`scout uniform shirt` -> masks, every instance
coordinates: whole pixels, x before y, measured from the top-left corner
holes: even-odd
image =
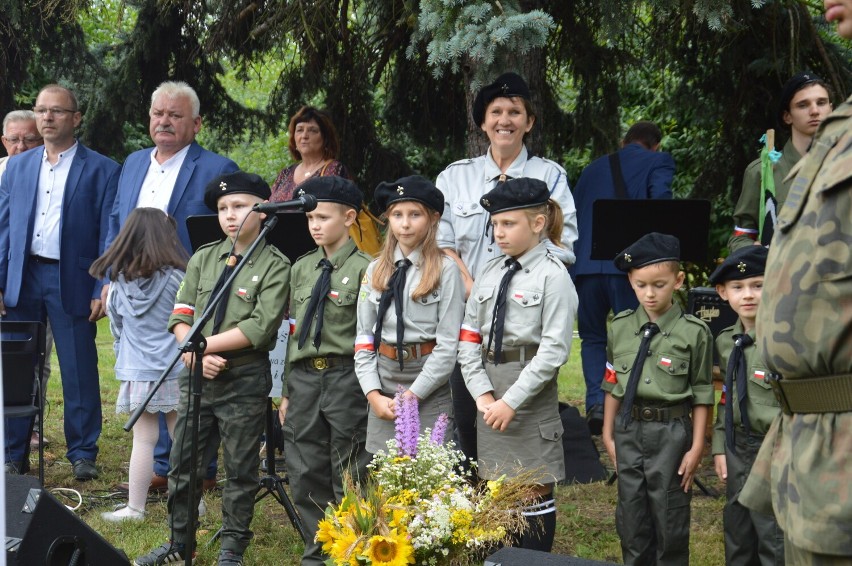
[[[694,405],[712,405],[715,399],[711,376],[713,342],[711,333],[705,324],[691,315],[685,314],[679,305],[675,304],[655,322],[661,330],[650,340],[650,353],[646,358],[636,394],[637,406],[640,400],[654,405],[667,406],[683,403]],[[635,311],[627,309],[614,317],[608,338],[607,355],[609,361],[602,389],[611,393],[617,400],[623,398],[633,364],[636,358],[642,337],[642,326],[649,321],[646,311],[641,306]]]
[[[290,260],[274,246],[261,242],[231,285],[225,315],[220,328],[220,333],[237,326],[251,343],[251,347],[240,352],[259,351],[271,351],[274,347],[285,307],[289,288]],[[177,292],[175,308],[169,319],[168,326],[170,332],[179,321],[192,326],[196,317],[203,313],[211,297],[211,293],[223,269],[232,245],[229,239],[201,246],[189,260],[186,275]],[[202,330],[204,336],[211,336],[214,322],[212,316]]]
[[[778,402],[766,378],[768,371],[758,353],[756,345],[752,344],[744,349],[747,384],[747,413],[751,434],[759,436],[765,435],[774,419],[780,411]],[[735,435],[745,434],[742,424],[736,381],[743,376],[736,375],[734,379],[734,391],[726,391],[718,406],[712,442],[712,454],[725,454],[725,418],[726,404],[733,404],[734,412]],[[715,341],[719,357],[719,364],[724,379],[734,344],[733,336],[744,333],[742,323],[738,320],[736,324],[721,331]],[[753,329],[747,333],[754,340],[755,333]]]
[[[503,174],[492,157],[489,149],[485,155],[458,161],[448,166],[437,178],[436,185],[446,197],[445,209],[439,224],[437,239],[439,247],[454,249],[464,262],[473,278],[477,278],[482,267],[488,260],[502,255],[500,248],[492,241],[490,229],[486,235],[486,226],[491,222],[488,214],[478,200],[495,187]],[[567,176],[563,168],[552,161],[529,155],[526,148],[522,147],[521,152],[505,173],[506,178],[530,177],[546,182],[552,197],[561,207],[564,219],[562,241],[565,247],[560,249],[547,239],[546,244],[553,255],[563,263],[570,265],[574,263],[573,243],[577,240],[576,208],[567,183]]]
[[[331,286],[326,301],[319,349],[314,347],[313,342],[316,321],[305,320],[305,315],[312,291],[321,271],[319,263],[325,256],[322,247],[300,257],[293,266],[292,273],[290,336],[288,343],[288,364],[307,358],[333,356],[351,356],[353,352],[353,343],[356,332],[356,304],[361,281],[371,260],[370,256],[359,250],[351,239],[328,259],[334,267],[331,276]],[[309,336],[302,349],[298,349],[298,338],[304,324],[310,325]]]
[[[795,178],[777,222],[767,262],[761,305],[757,317],[757,333],[766,367],[790,381],[852,373],[852,276],[852,256],[849,244],[852,240],[852,96],[822,122],[808,153],[789,174]],[[843,556],[852,555],[852,498],[848,489],[852,482],[852,410],[843,412],[781,415],[767,434],[740,500],[746,507],[766,513],[774,511],[779,523],[794,546],[813,552]]]

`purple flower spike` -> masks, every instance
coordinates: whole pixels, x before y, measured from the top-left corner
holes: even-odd
[[[402,454],[412,457],[416,457],[417,453],[417,442],[419,431],[419,415],[417,399],[413,396],[404,396],[398,393],[396,397],[396,402],[397,412],[395,424],[396,438],[397,444]]]
[[[430,440],[431,444],[436,445],[442,445],[446,432],[448,424],[448,415],[442,412],[437,419],[432,430]]]

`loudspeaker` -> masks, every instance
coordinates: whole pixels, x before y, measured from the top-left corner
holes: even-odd
[[[722,300],[714,288],[704,287],[691,288],[688,294],[688,303],[687,312],[700,319],[708,325],[714,337],[722,330],[736,323],[738,316],[726,301]]]
[[[576,407],[560,403],[559,408],[564,431],[562,438],[564,453],[566,477],[561,484],[588,483],[606,480],[608,476],[600,460],[600,455],[593,441],[587,422],[580,414]]]
[[[504,547],[484,560],[484,566],[528,566],[532,565],[569,566],[615,566],[615,563],[605,562],[543,552],[513,547]]]
[[[7,530],[7,536],[17,536],[23,539],[17,548],[7,552],[7,563],[11,565],[17,564],[21,566],[64,566],[71,565],[108,566],[129,564],[129,560],[123,552],[115,548],[45,490],[27,490],[23,497],[24,501],[20,503],[21,495],[16,486],[14,502],[7,491],[7,524],[9,515],[24,514],[30,516],[29,520],[19,519],[15,524],[24,526],[25,533],[15,535],[12,530]],[[20,512],[25,504],[34,511],[30,514]],[[7,486],[11,485],[11,476],[7,476]]]

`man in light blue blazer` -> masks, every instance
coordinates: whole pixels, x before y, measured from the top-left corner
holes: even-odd
[[[39,92],[34,109],[38,131],[44,139],[44,147],[32,149],[10,159],[0,185],[0,315],[12,320],[49,320],[53,331],[63,384],[64,424],[68,459],[72,462],[74,476],[79,480],[95,479],[99,474],[95,464],[102,419],[94,322],[104,315],[100,282],[90,276],[88,270],[92,262],[103,252],[120,168],[118,164],[77,142],[73,134],[82,119],[75,96],[69,89],[56,85],[48,85]],[[28,468],[27,450],[32,419],[6,419],[5,463],[7,473],[24,473]]]
[[[185,82],[168,81],[159,85],[152,94],[149,115],[149,133],[155,146],[132,153],[125,161],[118,184],[118,189],[110,220],[108,244],[114,240],[130,212],[137,207],[156,207],[176,218],[179,238],[189,254],[193,253],[186,225],[187,216],[215,213],[204,204],[204,190],[209,181],[219,176],[239,169],[235,162],[201,147],[194,139],[201,129],[200,102],[195,90]],[[165,490],[169,454],[171,446],[164,418],[160,416],[160,438],[155,451],[155,465],[151,488]],[[215,456],[213,456],[204,483],[209,487],[215,482],[216,468]],[[103,297],[105,301],[108,285],[104,285]]]

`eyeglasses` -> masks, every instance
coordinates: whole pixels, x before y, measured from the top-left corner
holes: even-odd
[[[31,110],[37,115],[40,116],[44,116],[49,113],[56,116],[61,116],[67,113],[76,113],[77,110],[68,109],[59,107],[35,107]]]
[[[34,146],[38,145],[43,142],[41,137],[22,137],[24,138],[15,137],[9,138],[11,137],[1,136],[11,145],[17,145],[22,143],[26,146]]]

